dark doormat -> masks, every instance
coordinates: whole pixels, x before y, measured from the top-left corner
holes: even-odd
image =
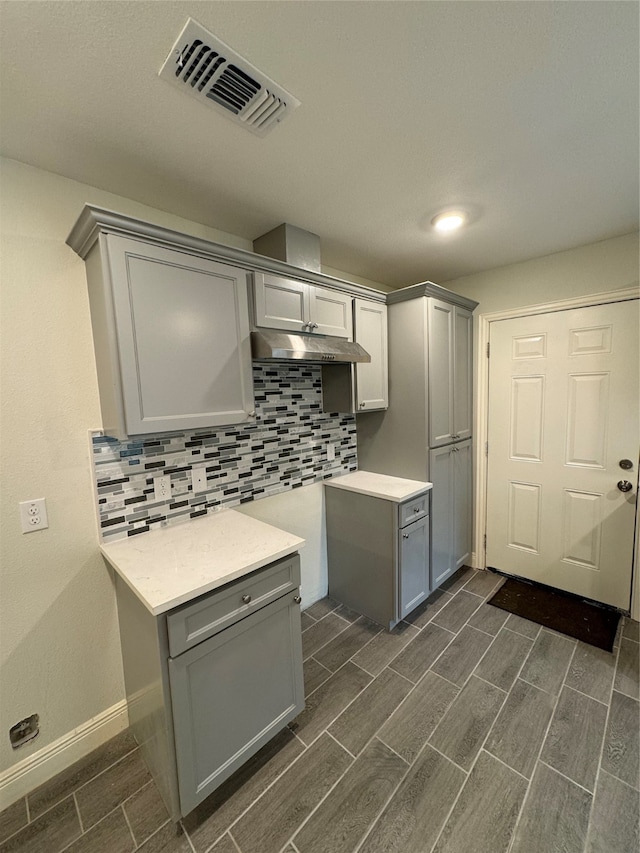
[[[541,585],[508,578],[503,585],[487,603],[607,651],[612,651],[620,615],[614,611],[586,601],[572,594]]]

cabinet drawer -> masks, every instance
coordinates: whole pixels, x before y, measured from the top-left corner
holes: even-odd
[[[170,655],[174,657],[233,624],[244,617],[297,588],[300,582],[300,569],[299,556],[295,554],[248,575],[175,610],[167,616],[167,625]]]
[[[428,492],[399,505],[399,527],[403,527],[410,523],[423,517],[429,513],[429,495]]]

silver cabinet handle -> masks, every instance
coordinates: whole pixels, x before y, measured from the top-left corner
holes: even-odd
[[[418,514],[421,510],[420,507],[415,507],[414,509],[414,513]]]
[[[301,602],[301,596],[297,595],[293,599],[296,604],[300,604]]]
[[[403,533],[403,537],[404,539],[408,539],[409,538],[409,534]]]
[[[246,594],[242,596],[242,602],[245,604],[251,603],[252,597],[250,594]]]
[[[360,408],[364,408],[366,404],[365,402],[361,402],[359,405]]]

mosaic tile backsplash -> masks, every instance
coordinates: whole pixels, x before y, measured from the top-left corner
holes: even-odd
[[[224,507],[231,507],[342,474],[357,470],[356,424],[354,415],[325,414],[322,409],[321,366],[308,364],[298,365],[272,363],[253,365],[256,419],[250,424],[146,436],[122,442],[107,436],[93,437],[93,460],[99,512],[99,523],[103,539],[111,541],[187,520]],[[171,500],[155,502],[153,476],[171,475]],[[208,490],[194,494],[191,485],[191,468],[205,465]],[[335,448],[335,460],[328,461],[327,445]]]

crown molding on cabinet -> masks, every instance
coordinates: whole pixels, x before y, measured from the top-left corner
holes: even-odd
[[[108,233],[145,240],[164,245],[170,244],[176,248],[182,248],[198,254],[250,270],[266,271],[340,291],[384,303],[388,297],[386,293],[326,275],[303,269],[271,258],[176,231],[99,207],[86,204],[65,242],[84,260],[101,233]]]
[[[387,304],[392,304],[410,300],[419,297],[435,297],[446,301],[472,311],[477,307],[479,303],[447,289],[439,285],[429,281],[421,282],[395,291],[391,293],[387,294]]]

